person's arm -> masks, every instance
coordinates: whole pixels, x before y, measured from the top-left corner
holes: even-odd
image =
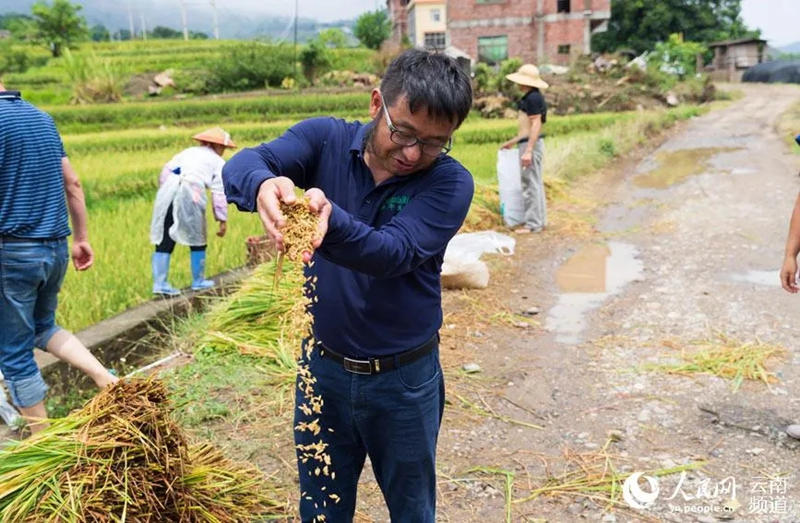
[[[88,217],[85,202],[85,196],[77,174],[66,156],[62,156],[62,167],[67,204],[71,220],[73,232],[72,258],[75,268],[80,271],[86,270],[92,266],[94,255],[88,240]]]
[[[244,149],[232,157],[223,167],[222,178],[227,201],[236,204],[240,211],[258,212],[265,230],[273,240],[279,250],[283,247],[280,229],[284,224],[279,202],[292,203],[296,200],[294,186],[304,188],[308,186],[311,173],[315,170],[323,144],[330,131],[332,120],[328,118],[314,118],[295,125],[277,139],[254,148]],[[324,235],[324,226],[321,222],[320,230]],[[317,211],[317,206],[312,204],[312,210]]]
[[[521,164],[524,169],[530,166],[532,162],[532,153],[540,134],[542,125],[541,114],[529,115],[530,130],[528,136],[528,141],[525,149],[523,153],[520,157]]]
[[[224,237],[228,228],[226,224],[228,216],[227,202],[222,181],[222,173],[221,175],[222,163],[219,169],[213,173],[210,183],[210,187],[212,199],[212,207],[215,219],[219,225],[219,229],[216,234],[220,237]]]
[[[442,250],[461,226],[471,203],[474,187],[472,176],[452,174],[446,177],[443,173],[430,173],[434,180],[430,187],[414,197],[391,221],[379,228],[375,228],[358,220],[335,204],[331,203],[331,212],[327,227],[327,234],[318,250],[323,257],[341,266],[379,278],[390,278],[408,273]]]
[[[796,280],[798,267],[797,264],[797,256],[800,251],[800,195],[798,195],[791,217],[789,227],[789,231],[786,243],[784,261],[780,274],[781,286],[788,292],[793,293],[797,293],[799,289]]]
[[[236,204],[239,210],[253,212],[257,210],[257,199],[261,185],[267,180],[281,176],[289,178],[295,186],[303,188],[307,187],[309,175],[315,169],[322,145],[331,127],[331,121],[327,118],[315,118],[298,123],[289,129],[280,137],[268,143],[262,144],[256,147],[243,149],[227,161],[222,171],[222,179],[228,202]]]
[[[170,162],[163,166],[161,173],[159,175],[159,188],[165,183],[169,176],[174,175],[174,172]]]

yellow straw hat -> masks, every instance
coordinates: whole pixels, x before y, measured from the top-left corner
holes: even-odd
[[[524,64],[514,73],[506,75],[506,79],[520,85],[535,87],[545,89],[549,87],[549,84],[542,80],[540,74],[539,70],[535,65],[529,64]]]
[[[236,144],[230,139],[230,134],[220,127],[215,127],[206,130],[193,136],[192,138],[199,141],[222,145],[228,148],[237,148]]]

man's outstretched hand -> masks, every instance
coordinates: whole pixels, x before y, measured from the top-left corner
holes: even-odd
[[[327,232],[329,220],[332,210],[332,206],[322,190],[317,188],[311,188],[304,193],[309,202],[309,208],[318,218],[317,230],[312,243],[313,248],[316,249],[321,245]],[[303,252],[303,262],[308,263],[313,255],[313,252]]]
[[[295,186],[291,179],[284,177],[277,177],[266,180],[261,184],[257,197],[257,208],[260,219],[266,232],[271,238],[279,251],[284,251],[283,236],[280,229],[287,223],[280,209],[281,203],[291,204],[296,203]],[[317,232],[312,242],[313,249],[319,248],[327,232],[329,218],[332,210],[332,206],[322,190],[317,188],[312,188],[304,193],[309,202],[309,208],[318,218]],[[303,262],[308,263],[313,255],[313,251],[305,251],[303,255]]]

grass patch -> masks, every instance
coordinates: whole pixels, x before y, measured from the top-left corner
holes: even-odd
[[[800,132],[800,101],[791,106],[788,110],[781,115],[777,125],[778,134],[783,137],[793,153],[800,154],[800,149],[795,142],[795,138]]]
[[[620,472],[620,464],[625,459],[609,452],[608,448],[612,440],[610,438],[600,451],[580,453],[565,449],[563,453],[563,471],[556,474],[550,474],[542,480],[541,484],[524,497],[513,500],[515,504],[528,502],[543,496],[552,496],[579,497],[589,499],[604,505],[606,510],[615,508],[630,509],[622,499],[622,489],[624,481],[632,474]],[[674,467],[647,471],[647,475],[660,477],[699,468],[706,462],[694,462]]]
[[[689,342],[690,351],[682,344],[669,341],[663,342],[665,346],[680,351],[683,362],[677,363],[644,365],[645,370],[653,370],[682,375],[705,374],[712,374],[731,381],[731,385],[734,392],[738,390],[745,379],[755,381],[759,381],[767,385],[778,381],[776,374],[766,369],[768,360],[784,357],[786,352],[783,347],[763,343],[759,340],[745,342],[718,332],[713,338]]]

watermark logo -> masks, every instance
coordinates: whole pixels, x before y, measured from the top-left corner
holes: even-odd
[[[660,489],[658,479],[651,476],[646,476],[641,472],[635,472],[628,477],[624,482],[622,491],[624,500],[631,508],[642,510],[646,509],[653,505],[659,494]],[[639,484],[639,479],[643,477],[649,486],[649,492],[642,489]]]

